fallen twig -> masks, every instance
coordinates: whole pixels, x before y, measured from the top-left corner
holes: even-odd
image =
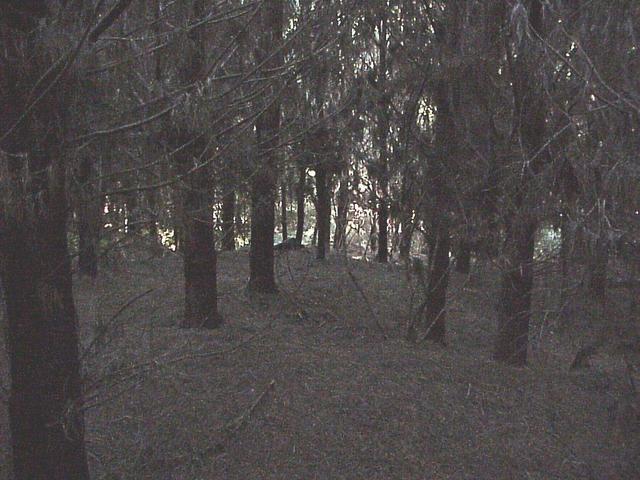
[[[364,291],[357,280],[354,274],[350,271],[347,271],[348,275],[363,298],[367,307],[374,319],[378,328],[379,328],[385,340],[388,338],[386,334],[385,330],[378,317],[372,307]]]

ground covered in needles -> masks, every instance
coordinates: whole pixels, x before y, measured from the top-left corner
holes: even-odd
[[[248,252],[221,253],[219,261],[220,309],[227,322],[219,331],[182,330],[176,327],[182,312],[181,261],[175,253],[160,258],[135,252],[109,262],[98,281],[78,279],[75,288],[82,333],[86,386],[87,445],[94,479],[359,479],[363,478],[442,479],[640,479],[640,411],[633,381],[639,381],[628,365],[635,359],[611,343],[592,359],[590,369],[569,370],[574,355],[597,320],[576,295],[574,305],[559,316],[552,272],[538,277],[530,365],[522,370],[495,364],[490,358],[498,284],[495,271],[475,265],[471,275],[453,274],[448,298],[448,345],[410,344],[402,336],[415,303],[403,265],[383,265],[333,256],[321,263],[307,250],[279,254],[277,262],[279,296],[247,296],[243,289],[248,275]],[[3,405],[0,415],[0,478],[9,478],[6,400],[6,355],[2,355]],[[632,324],[621,300],[619,324]]]

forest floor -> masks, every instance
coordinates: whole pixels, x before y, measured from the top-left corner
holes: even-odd
[[[92,348],[83,356],[87,378],[87,446],[94,479],[178,480],[229,479],[640,479],[640,412],[626,362],[620,354],[596,355],[590,369],[568,369],[583,338],[572,333],[591,321],[576,309],[572,318],[554,316],[555,289],[548,282],[538,281],[530,365],[526,368],[511,368],[490,361],[491,343],[495,327],[496,272],[488,271],[452,275],[449,297],[447,346],[408,343],[402,338],[413,303],[404,268],[333,257],[318,263],[311,251],[287,252],[277,258],[279,296],[246,296],[244,288],[248,275],[248,253],[243,251],[219,255],[220,309],[227,322],[218,332],[176,329],[182,310],[181,262],[177,255],[125,261],[106,267],[98,281],[76,280],[75,290],[84,346]],[[6,410],[0,409],[0,478],[8,478]]]

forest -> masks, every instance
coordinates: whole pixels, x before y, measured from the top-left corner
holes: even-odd
[[[632,480],[640,477],[640,1],[629,0],[0,0],[0,434],[0,477],[8,480],[391,479],[553,479]]]

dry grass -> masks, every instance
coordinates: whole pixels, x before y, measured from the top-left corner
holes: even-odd
[[[123,303],[141,293],[153,289],[124,311],[86,362],[88,381],[99,383],[87,393],[87,438],[94,479],[330,479],[390,478],[407,479],[640,479],[640,430],[636,399],[631,396],[622,359],[608,356],[597,360],[592,369],[574,372],[567,370],[576,347],[554,333],[559,323],[542,315],[534,322],[532,364],[526,369],[511,369],[489,361],[494,326],[492,302],[496,291],[496,277],[490,273],[451,279],[448,347],[409,344],[401,339],[409,310],[409,293],[402,268],[332,258],[321,264],[305,251],[279,256],[280,296],[247,298],[242,290],[248,274],[246,251],[220,255],[221,309],[228,323],[216,332],[185,331],[174,328],[181,314],[181,271],[178,257],[131,262],[129,267],[106,273],[94,284],[80,280],[75,287],[85,345]],[[538,310],[544,311],[550,300],[542,288]],[[1,413],[0,438],[7,438],[6,415]],[[352,272],[367,298],[366,302],[348,273]],[[385,341],[376,323],[382,324],[389,339]],[[0,478],[9,474],[6,467],[0,466]]]

